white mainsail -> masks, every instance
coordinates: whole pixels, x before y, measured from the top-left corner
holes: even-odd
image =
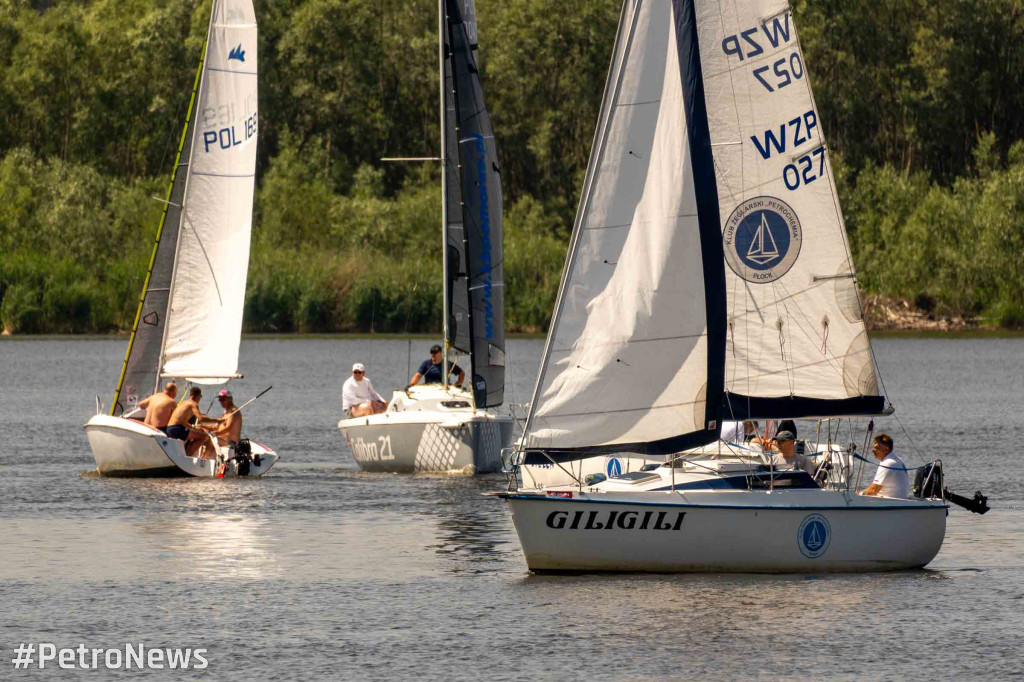
[[[216,0],[214,4],[196,115],[190,166],[185,191],[167,326],[164,336],[161,374],[212,383],[223,382],[236,374],[249,255],[258,125],[257,88],[257,29],[252,0]]]
[[[583,195],[527,429],[525,446],[552,450],[582,448],[623,447],[644,450],[690,437],[703,442],[715,438],[717,405],[708,405],[709,375],[722,357],[709,347],[708,297],[720,296],[722,279],[717,214],[702,238],[689,129],[687,97],[683,92],[679,45],[671,2],[627,2],[623,13]],[[710,272],[706,258],[709,238],[715,253]],[[719,375],[710,397],[717,400],[721,390]]]
[[[786,0],[698,0],[695,5],[710,136],[713,146],[726,267],[728,314],[726,386],[734,416],[821,416],[880,411],[883,400],[862,400],[879,394],[876,375],[862,317],[851,258],[824,140],[795,26]]]

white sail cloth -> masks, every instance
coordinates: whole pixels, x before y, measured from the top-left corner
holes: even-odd
[[[709,128],[714,154],[725,253],[728,318],[725,383],[727,392],[755,398],[808,398],[834,400],[878,395],[878,387],[860,307],[849,248],[822,133],[797,36],[787,0],[703,0],[695,4]],[[773,416],[771,407],[761,416]]]
[[[212,383],[221,382],[236,375],[249,255],[258,123],[257,90],[257,26],[251,0],[217,0],[214,5],[195,122],[196,127],[185,193],[167,329],[164,337],[162,374]]]
[[[626,3],[574,236],[526,440],[528,447],[570,448],[651,442],[706,429],[707,329],[701,248],[679,62],[671,2]]]

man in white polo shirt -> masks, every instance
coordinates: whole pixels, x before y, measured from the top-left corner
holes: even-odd
[[[361,417],[384,412],[386,408],[386,401],[375,391],[369,378],[365,376],[365,366],[361,363],[355,363],[352,368],[352,374],[343,384],[343,409],[347,418]]]
[[[883,433],[874,438],[873,447],[873,456],[880,461],[875,477],[871,485],[860,494],[905,499],[909,497],[909,476],[905,465],[901,458],[893,452],[893,439],[888,435]]]

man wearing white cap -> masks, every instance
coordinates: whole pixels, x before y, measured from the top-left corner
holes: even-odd
[[[343,384],[343,410],[347,418],[361,417],[383,412],[386,408],[386,402],[375,390],[369,378],[365,376],[365,366],[361,363],[355,363],[352,368],[352,374]]]

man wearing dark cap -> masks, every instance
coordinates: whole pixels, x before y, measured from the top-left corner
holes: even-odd
[[[441,366],[442,362],[442,349],[440,345],[434,344],[430,350],[430,358],[422,363],[410,381],[410,386],[415,385],[422,379],[424,384],[443,383],[443,378]],[[448,362],[449,372],[449,376],[454,373],[457,373],[456,387],[460,387],[464,381],[465,377],[465,372],[457,365],[450,361]]]
[[[769,461],[776,470],[802,470],[813,475],[815,467],[811,460],[795,452],[795,435],[791,431],[783,430],[776,433],[772,442],[779,453],[769,455]]]

